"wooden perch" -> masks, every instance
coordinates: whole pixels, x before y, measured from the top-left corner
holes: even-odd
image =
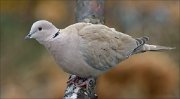
[[[95,24],[104,24],[104,0],[76,0],[76,18],[76,22],[87,22]],[[95,93],[96,82],[96,78],[91,77],[89,78],[82,78],[75,75],[71,75],[69,78],[69,80],[74,79],[78,80],[74,83],[69,83],[65,91],[64,99],[97,99],[97,95]],[[82,82],[86,82],[88,86],[82,87],[76,85],[76,83],[84,83]]]

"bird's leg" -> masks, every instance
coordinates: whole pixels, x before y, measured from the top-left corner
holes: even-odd
[[[77,87],[82,87],[86,88],[87,91],[88,89],[88,87],[92,85],[90,84],[93,83],[93,78],[83,78],[73,75],[71,75],[67,83],[68,85],[73,84]]]
[[[87,78],[83,78],[83,80],[81,80],[77,83],[75,83],[77,87],[84,87],[87,91],[89,86],[90,86],[90,82],[91,80]]]
[[[71,75],[68,80],[67,83],[68,85],[75,84],[75,81],[76,83],[79,77],[74,75]]]

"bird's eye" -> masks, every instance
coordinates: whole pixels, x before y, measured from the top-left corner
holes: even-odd
[[[38,30],[41,31],[42,29],[42,27],[38,27]]]

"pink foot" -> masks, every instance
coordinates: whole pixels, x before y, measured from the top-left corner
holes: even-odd
[[[67,82],[68,85],[74,84],[76,87],[83,87],[87,89],[88,89],[91,79],[86,78],[82,78],[77,76],[72,75],[72,78],[71,76]]]

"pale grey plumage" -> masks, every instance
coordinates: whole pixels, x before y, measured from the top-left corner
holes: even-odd
[[[39,42],[45,46],[54,57],[57,63],[58,64],[67,72],[71,74],[74,74],[82,77],[93,76],[97,76],[108,70],[124,60],[130,56],[136,53],[143,52],[149,50],[154,50],[171,49],[170,47],[166,47],[153,45],[144,44],[148,39],[148,37],[144,37],[135,39],[130,36],[117,31],[113,28],[110,28],[104,25],[99,24],[83,23],[78,23],[71,25],[64,29],[59,30],[53,25],[50,22],[42,20],[34,23],[28,36],[28,38],[34,38]],[[42,29],[41,31],[37,31],[40,26]]]

